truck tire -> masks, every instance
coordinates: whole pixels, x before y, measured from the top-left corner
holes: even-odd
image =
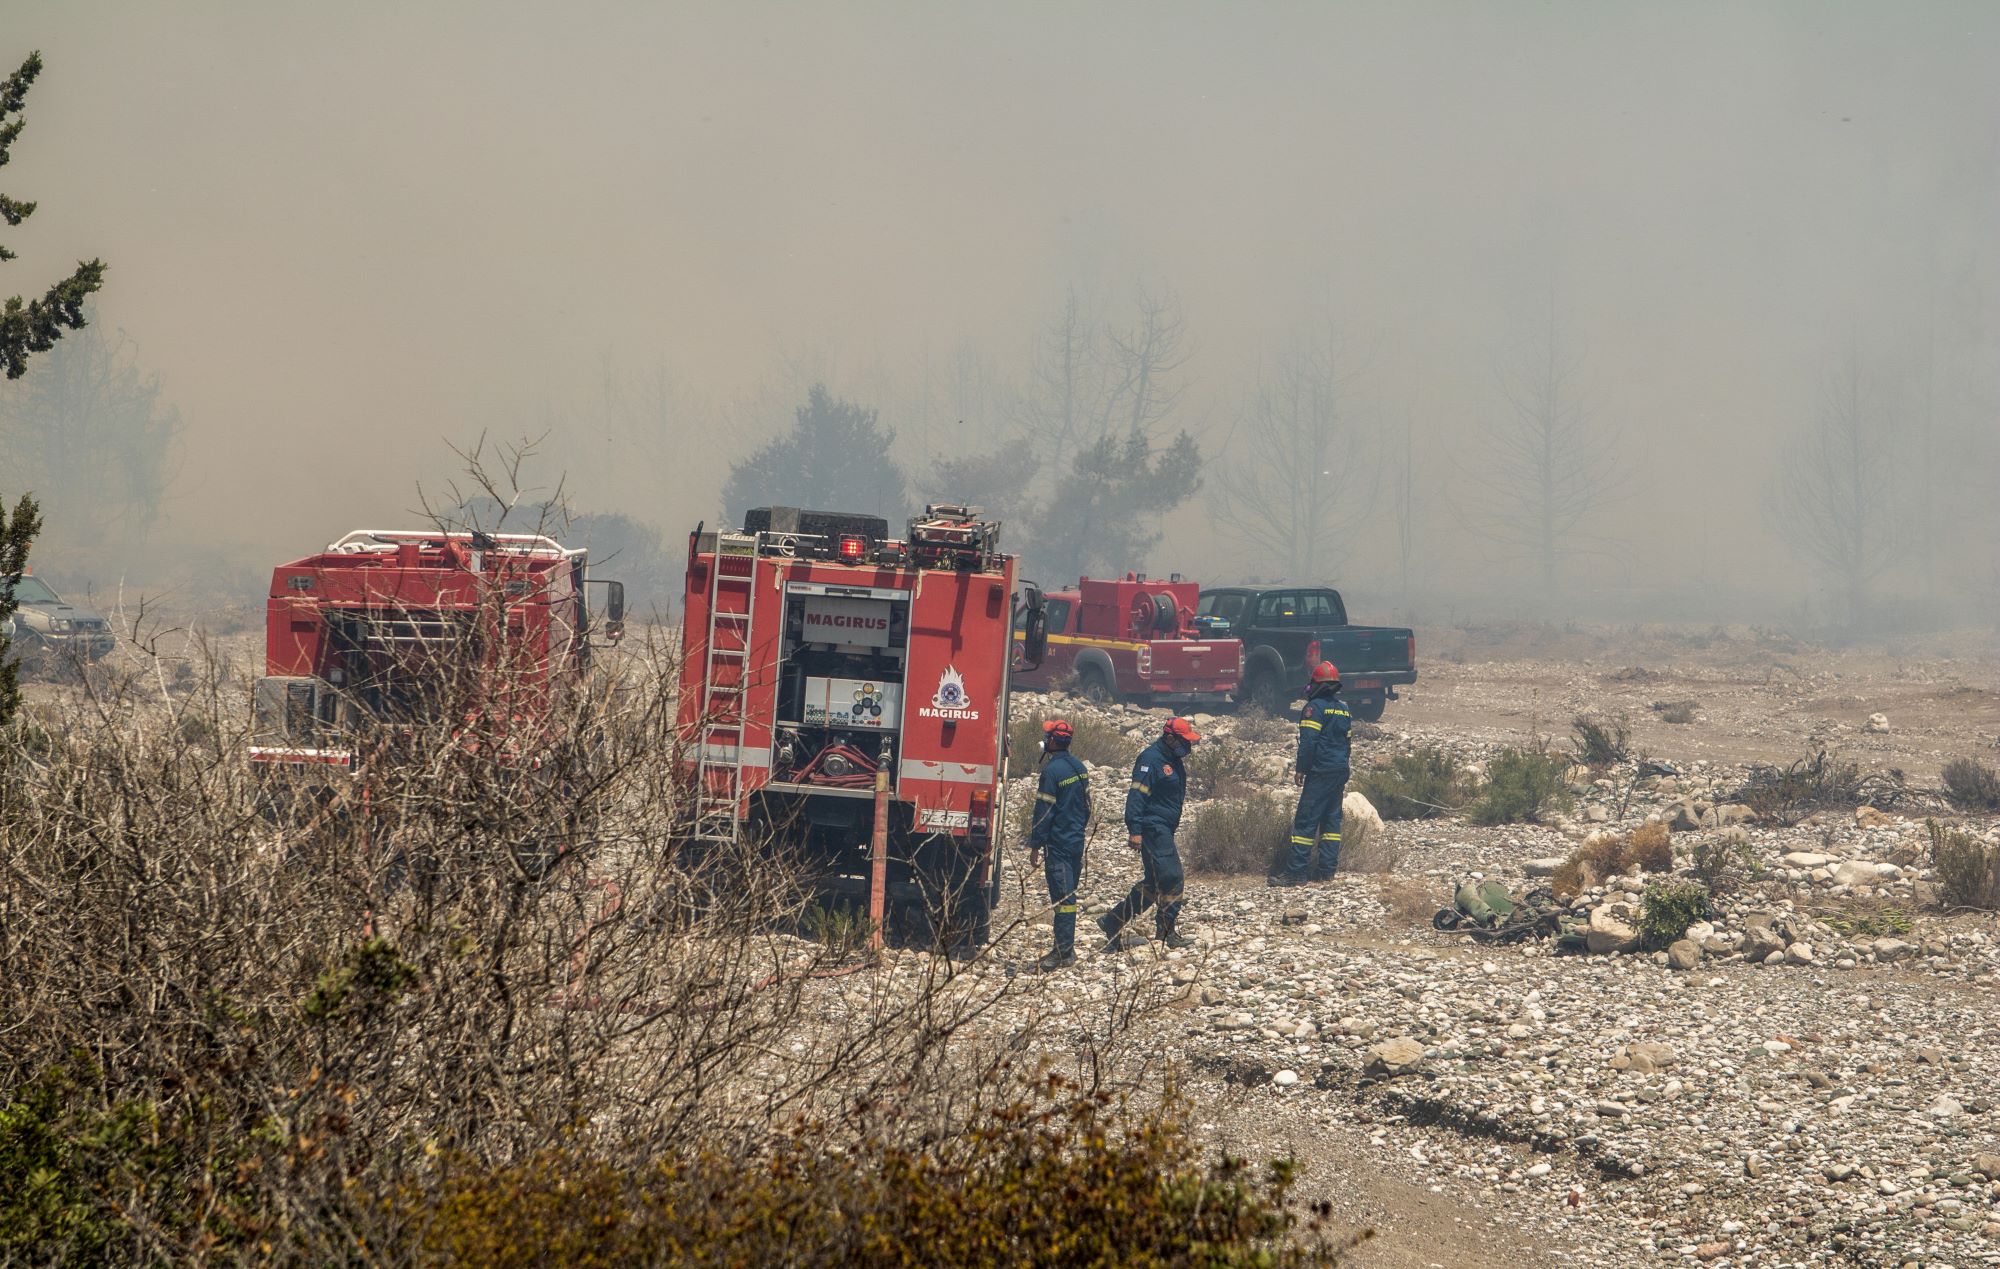
[[[1112,685],[1099,667],[1087,665],[1078,672],[1078,693],[1086,699],[1094,703],[1103,704],[1111,703],[1116,697]]]
[[[1275,716],[1281,716],[1287,712],[1290,703],[1289,694],[1283,689],[1281,675],[1266,669],[1251,671],[1243,686],[1242,699],[1249,706]]]
[[[1367,722],[1378,722],[1382,717],[1386,707],[1386,695],[1379,692],[1365,692],[1356,695],[1351,702],[1353,716],[1359,720]]]

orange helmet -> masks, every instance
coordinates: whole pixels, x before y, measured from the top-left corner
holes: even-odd
[[[1339,683],[1340,675],[1336,666],[1331,661],[1321,661],[1313,669],[1311,673],[1311,682],[1315,684],[1328,683]]]
[[[1190,721],[1183,717],[1176,717],[1167,721],[1163,728],[1163,735],[1175,737],[1191,744],[1199,741],[1201,737],[1194,729]]]
[[[1045,740],[1066,742],[1073,737],[1074,729],[1066,720],[1058,719],[1051,719],[1044,722],[1042,730],[1044,734]]]

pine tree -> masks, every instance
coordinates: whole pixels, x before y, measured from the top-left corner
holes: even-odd
[[[99,259],[80,262],[74,274],[50,287],[41,299],[25,300],[19,295],[7,299],[0,311],[0,367],[9,381],[23,374],[30,354],[48,351],[66,330],[81,329],[86,323],[83,307],[87,297],[101,287],[106,265]],[[36,51],[0,85],[0,168],[8,162],[10,149],[26,124],[22,114],[28,91],[44,65]],[[19,226],[35,211],[37,203],[16,201],[0,193],[0,218],[9,227]],[[15,259],[15,254],[0,244],[0,263]]]

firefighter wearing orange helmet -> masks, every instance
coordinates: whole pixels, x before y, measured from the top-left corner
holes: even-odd
[[[1053,948],[1032,967],[1039,972],[1050,972],[1076,963],[1073,949],[1077,907],[1076,893],[1082,869],[1090,808],[1088,775],[1083,763],[1068,751],[1075,729],[1064,719],[1045,721],[1039,786],[1030,829],[1029,860],[1031,868],[1041,855],[1053,912]]]
[[[1187,719],[1176,717],[1166,723],[1158,740],[1137,757],[1126,797],[1125,820],[1130,845],[1141,853],[1142,876],[1122,902],[1098,922],[1107,939],[1106,950],[1117,950],[1122,928],[1150,907],[1154,908],[1157,935],[1168,948],[1190,947],[1193,942],[1175,929],[1183,898],[1184,871],[1175,841],[1186,793],[1186,757],[1201,738]]]
[[[1341,842],[1342,806],[1350,769],[1351,713],[1339,696],[1339,672],[1331,662],[1322,661],[1313,668],[1306,702],[1300,716],[1293,778],[1301,791],[1292,826],[1287,870],[1269,879],[1273,885],[1288,886],[1329,879],[1335,874]]]

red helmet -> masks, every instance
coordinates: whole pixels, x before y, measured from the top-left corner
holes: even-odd
[[[1045,739],[1067,741],[1073,737],[1074,729],[1066,720],[1058,719],[1045,720],[1042,728]]]
[[[1336,666],[1331,661],[1321,661],[1313,669],[1311,673],[1311,682],[1316,684],[1332,682],[1337,684],[1340,680],[1340,675]]]
[[[1169,720],[1163,727],[1163,735],[1175,737],[1191,744],[1198,741],[1202,738],[1194,729],[1190,721],[1183,717],[1176,717]]]

